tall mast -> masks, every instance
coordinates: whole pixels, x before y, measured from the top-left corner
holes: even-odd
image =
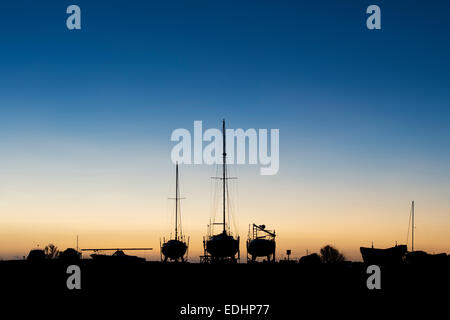
[[[175,240],[178,240],[178,206],[179,196],[178,177],[178,161],[176,164],[176,187],[175,204],[176,202],[175,211]]]
[[[223,137],[223,183],[223,233],[227,232],[226,231],[226,182],[226,144],[225,125],[225,121],[223,118],[223,129],[222,133]]]
[[[412,203],[412,251],[414,251],[414,227],[415,229],[414,224],[414,215],[415,205],[413,200]]]

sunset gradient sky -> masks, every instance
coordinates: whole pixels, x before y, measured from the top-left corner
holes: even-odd
[[[245,242],[249,223],[265,224],[278,232],[278,256],[291,248],[295,257],[319,250],[322,245],[333,244],[352,260],[360,260],[359,246],[386,247],[405,242],[411,201],[416,200],[416,249],[432,252],[450,252],[450,5],[448,1],[197,1],[28,1],[0,2],[0,257],[6,259],[25,256],[31,248],[52,243],[63,249],[76,246],[76,235],[80,236],[80,247],[154,247],[154,252],[144,254],[148,259],[159,259],[159,239],[172,231],[173,204],[168,198],[174,194],[174,167],[170,160],[172,130],[179,128],[193,129],[193,120],[202,120],[205,128],[218,128],[223,117],[230,128],[280,128],[280,170],[276,176],[259,176],[259,166],[237,165],[231,168],[240,179],[232,182],[234,211],[241,239],[241,254],[245,255]],[[202,252],[202,237],[212,213],[214,167],[204,165],[180,166],[183,224],[185,233],[190,236],[190,258],[195,261]],[[82,31],[67,31],[65,10],[69,4],[79,4],[82,12]],[[368,31],[365,25],[367,5],[377,3],[382,9],[382,30]]]

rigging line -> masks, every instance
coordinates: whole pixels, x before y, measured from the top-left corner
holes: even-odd
[[[219,200],[220,196],[221,184],[220,180],[216,179],[212,179],[216,181],[214,181],[214,190],[213,209],[213,220],[212,218],[213,223],[215,223],[218,210],[220,202]],[[216,168],[215,176],[218,176],[219,174],[219,165],[215,166],[215,170]]]
[[[213,198],[211,203],[212,213],[212,232],[215,233],[215,226],[217,215],[219,211],[219,205],[221,205],[222,201],[222,183],[223,181],[219,178],[216,177],[220,177],[220,170],[221,166],[218,164],[212,168],[215,168],[215,174],[213,178],[210,180],[217,180],[215,181],[214,182],[214,198]],[[213,182],[210,183],[213,184]]]
[[[233,183],[229,183],[228,185],[227,183],[227,187],[228,207],[228,214],[229,228],[231,233],[231,225],[233,224],[234,229],[236,230],[234,220],[234,203],[232,195],[234,195],[233,190]]]
[[[233,208],[234,212],[238,212],[239,208],[238,206],[239,202],[239,195],[238,188],[239,184],[237,181],[232,184],[233,188],[233,193],[234,195],[233,200],[234,198],[233,204]],[[239,225],[235,215],[233,213],[233,220],[234,226],[237,231],[238,234],[239,232]],[[235,163],[233,166],[233,171],[234,169],[235,176],[237,176],[237,168],[236,170],[237,165]]]
[[[235,201],[233,200],[229,202],[230,209],[231,215],[230,213],[232,223],[235,231],[236,235],[240,232],[238,232],[238,227],[236,222],[236,218],[234,212],[236,212],[235,203]],[[232,186],[230,193],[234,195],[236,193],[233,191],[233,187]]]
[[[180,235],[182,239],[183,237],[182,220],[182,213],[181,200],[186,199],[180,197],[181,192],[182,194],[180,185],[182,185],[181,180],[181,174],[179,174],[178,182],[179,202],[178,206],[179,218],[179,225]]]
[[[231,204],[230,197],[229,186],[227,182],[226,187],[226,196],[228,200],[227,203],[227,210],[228,228],[228,232],[231,233],[230,215]]]
[[[213,222],[215,219],[216,204],[217,190],[217,185],[216,187],[217,181],[212,181],[215,179],[210,179],[210,218],[212,215]],[[217,174],[217,168],[216,168],[214,176]]]
[[[231,227],[231,222],[230,217],[231,219],[234,215],[234,208],[233,203],[234,205],[234,200],[232,199],[234,194],[232,188],[233,190],[232,183],[229,183],[227,187],[227,195],[229,200],[228,205],[229,214],[227,215],[229,216],[228,218],[230,222],[230,229]]]
[[[236,208],[235,193],[236,195],[236,187],[237,183],[236,182],[232,182],[228,184],[227,183],[228,191],[227,189],[228,203],[229,216],[228,218],[230,222],[229,223],[229,227],[231,231],[231,225],[232,225],[237,235],[239,232],[238,225],[236,222],[236,218],[235,213],[237,209]]]
[[[212,179],[210,179],[209,198],[210,201],[209,206],[210,207],[209,209],[210,211],[209,210],[210,217],[212,213],[214,208],[214,201],[213,203],[215,196],[215,190],[211,188],[213,188],[213,183]]]
[[[233,181],[228,184],[229,191],[228,189],[229,196],[228,197],[229,201],[228,206],[229,204],[229,222],[230,226],[230,230],[232,225],[237,235],[238,231],[238,230],[235,217],[236,208],[235,203],[236,203],[235,198],[235,193],[236,195],[235,189],[236,183]],[[233,171],[231,172],[235,174],[233,175],[236,176],[235,164],[233,164],[229,166],[229,171]]]

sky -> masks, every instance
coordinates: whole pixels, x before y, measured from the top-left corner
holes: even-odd
[[[450,240],[450,8],[448,1],[150,1],[19,1],[0,2],[0,258],[21,258],[32,248],[54,242],[61,249],[75,246],[77,234],[81,247],[152,247],[156,250],[144,255],[149,259],[159,259],[159,241],[173,233],[173,204],[168,198],[174,194],[174,166],[170,159],[172,131],[182,127],[192,131],[194,120],[202,120],[204,128],[219,128],[224,117],[229,128],[280,129],[280,170],[275,176],[260,176],[258,165],[233,165],[231,171],[239,178],[232,182],[234,229],[241,237],[241,253],[244,257],[249,223],[265,224],[278,233],[277,249],[280,259],[289,248],[296,258],[325,246],[332,243],[350,259],[360,261],[359,246],[388,247],[406,240],[411,201],[416,203],[416,249],[432,252],[449,252]],[[217,168],[207,165],[180,165],[183,231],[190,236],[190,257],[194,262],[202,252],[202,236],[217,204],[211,179]],[[382,30],[366,29],[366,8],[372,4],[380,5]],[[66,29],[66,8],[73,3],[81,7],[81,30]]]

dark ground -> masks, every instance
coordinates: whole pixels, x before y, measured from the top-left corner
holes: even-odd
[[[418,266],[404,265],[381,268],[381,290],[368,290],[366,284],[366,266],[360,262],[337,265],[263,264],[212,265],[194,264],[164,264],[155,262],[100,264],[90,260],[83,260],[78,263],[81,268],[81,290],[68,290],[66,286],[66,272],[67,264],[55,260],[38,263],[23,261],[0,261],[0,278],[2,297],[28,302],[43,301],[43,311],[48,302],[76,310],[82,310],[87,306],[93,306],[101,313],[105,311],[134,312],[139,309],[146,312],[148,320],[158,313],[157,319],[207,319],[207,316],[179,316],[180,307],[188,305],[211,306],[223,310],[225,304],[270,304],[269,314],[256,316],[215,314],[211,319],[299,319],[310,310],[318,315],[341,314],[347,317],[353,314],[363,319],[375,312],[387,314],[397,311],[401,314],[416,300],[426,308],[424,297],[432,299],[437,303],[441,298],[448,300],[450,289],[449,265],[429,266]],[[359,313],[362,307],[368,313]],[[447,306],[438,305],[448,310]]]

